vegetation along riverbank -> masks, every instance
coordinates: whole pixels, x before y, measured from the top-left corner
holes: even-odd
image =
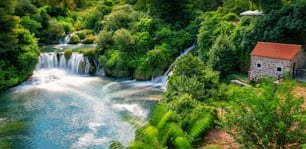
[[[4,91],[23,82],[31,76],[39,59],[39,52],[63,52],[67,60],[73,52],[78,52],[86,56],[91,64],[88,68],[89,74],[94,74],[101,68],[106,76],[118,78],[132,78],[138,80],[150,80],[159,76],[163,76],[170,66],[172,71],[168,77],[167,87],[162,96],[155,106],[147,122],[134,117],[125,118],[135,127],[135,138],[126,147],[114,139],[109,148],[179,148],[183,149],[194,148],[223,148],[222,144],[208,142],[204,137],[211,136],[211,130],[216,132],[220,130],[230,136],[235,148],[306,148],[306,128],[305,99],[305,83],[294,81],[290,72],[283,72],[280,66],[276,71],[282,72],[282,79],[281,83],[273,83],[277,78],[264,77],[258,82],[249,82],[247,77],[250,66],[251,58],[250,54],[258,42],[268,42],[300,45],[305,51],[306,47],[306,0],[179,0],[175,1],[163,0],[10,0],[0,1],[0,92]],[[28,123],[12,123],[2,124],[0,118],[0,147],[9,148],[9,144],[4,138],[10,134],[27,129]],[[91,47],[71,49],[53,47],[54,44],[69,45],[76,45],[95,44]],[[247,87],[230,85],[232,79],[241,80],[251,85]],[[197,45],[194,49],[171,65],[179,55],[192,45]],[[262,63],[258,63],[256,67],[261,67]]]

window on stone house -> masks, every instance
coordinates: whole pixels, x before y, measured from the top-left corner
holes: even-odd
[[[278,72],[282,72],[282,67],[277,67],[276,70]]]
[[[256,68],[261,69],[262,65],[262,63],[258,62],[256,64]]]

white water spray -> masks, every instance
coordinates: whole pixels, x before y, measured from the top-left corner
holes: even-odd
[[[174,65],[179,59],[187,54],[196,47],[196,44],[191,45],[189,48],[188,48],[183,51],[175,60],[170,66],[166,72],[161,76],[155,77],[157,78],[152,78],[151,82],[152,81],[155,85],[156,83],[156,86],[160,86],[165,89],[167,84],[168,76],[172,74],[171,71],[172,73],[172,68]]]
[[[58,53],[55,53],[51,52],[49,53],[41,53],[39,57],[39,62],[36,67],[36,70],[47,68],[49,69],[54,68],[59,68],[67,71],[73,74],[87,74],[89,73],[90,63],[88,58],[83,56],[83,54],[77,53],[72,53],[72,54],[69,59],[66,59],[63,53],[62,52]]]

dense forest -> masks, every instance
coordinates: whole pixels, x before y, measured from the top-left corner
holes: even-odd
[[[129,146],[125,147],[115,140],[109,148],[196,148],[203,144],[203,136],[213,127],[221,127],[230,134],[245,148],[305,148],[306,137],[305,130],[305,110],[301,109],[303,100],[294,96],[288,91],[292,90],[292,81],[288,80],[278,86],[273,85],[270,80],[262,80],[262,83],[249,88],[228,85],[228,80],[236,73],[246,74],[249,68],[250,52],[258,41],[263,41],[301,44],[306,47],[306,0],[180,0],[174,1],[162,0],[6,0],[0,2],[0,92],[27,79],[32,73],[38,60],[40,50],[44,45],[58,43],[68,35],[72,35],[69,44],[82,43],[96,43],[96,48],[90,51],[93,56],[98,58],[107,76],[123,78],[134,78],[138,80],[147,80],[162,75],[174,61],[177,56],[191,45],[196,44],[196,48],[187,55],[179,60],[172,69],[173,73],[168,79],[168,86],[162,98],[157,104],[148,122],[142,122],[136,118],[127,118],[136,127],[136,136]],[[248,10],[262,10],[264,15],[257,15],[241,16],[240,13]],[[218,112],[220,109],[227,111],[223,118]]]

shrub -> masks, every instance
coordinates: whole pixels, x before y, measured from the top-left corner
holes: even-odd
[[[96,38],[94,35],[90,35],[86,36],[86,37],[82,42],[82,43],[87,44],[93,44]]]
[[[92,35],[93,34],[93,30],[85,29],[87,30],[82,30],[77,32],[76,34],[78,35],[80,39],[84,39],[87,37],[85,36]]]
[[[72,35],[69,41],[69,44],[76,44],[80,42],[80,39],[78,35],[74,34],[75,35]]]

